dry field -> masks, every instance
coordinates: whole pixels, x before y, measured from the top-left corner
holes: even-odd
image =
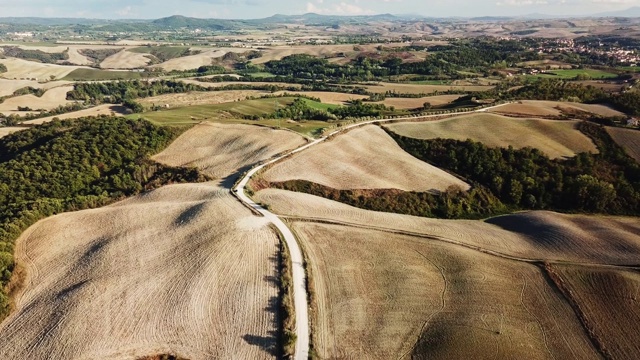
[[[73,86],[63,86],[61,87],[53,88],[45,92],[41,98],[34,95],[26,95],[10,98],[1,103],[0,104],[0,112],[17,111],[18,107],[29,107],[34,110],[41,109],[50,110],[62,105],[65,105],[71,102],[65,99],[68,92],[73,90]]]
[[[640,130],[625,129],[612,127],[607,127],[607,131],[617,144],[623,147],[629,156],[630,156],[640,163]]]
[[[22,124],[29,125],[37,125],[52,121],[54,118],[63,119],[73,119],[77,118],[94,116],[105,115],[121,115],[125,114],[127,109],[123,107],[118,105],[105,104],[87,109],[69,113],[63,114],[32,120],[22,122]]]
[[[374,125],[368,125],[351,131],[299,153],[269,168],[263,176],[266,181],[277,182],[299,179],[313,182],[337,189],[398,189],[408,191],[446,190],[450,185],[456,185],[464,189],[470,188],[467,184],[446,172],[419,160],[405,152],[380,128]]]
[[[271,211],[286,216],[350,224],[360,227],[428,236],[474,249],[482,249],[487,252],[522,259],[591,263],[596,264],[623,264],[636,263],[640,255],[640,224],[636,218],[628,217],[611,217],[561,214],[543,211],[535,211],[493,218],[485,222],[466,220],[450,220],[434,219],[359,209],[348,205],[307,194],[273,189],[258,191],[255,200],[269,205]]]
[[[320,99],[322,103],[337,105],[345,105],[345,103],[351,100],[361,100],[369,97],[364,95],[342,93],[332,92],[308,92],[298,91],[294,92],[290,91],[280,91],[275,93],[275,95],[291,94],[302,95],[308,96]]]
[[[361,48],[358,51],[354,50],[354,45],[313,45],[291,46],[274,46],[262,51],[263,55],[262,57],[252,60],[252,63],[257,64],[262,64],[272,60],[279,60],[285,57],[295,54],[306,54],[318,57],[329,58],[336,58],[339,53],[344,54],[346,58],[352,58],[356,55],[363,52],[377,52],[377,47],[381,44],[369,44],[365,45],[357,45],[356,47]],[[386,44],[382,46],[388,47],[393,46],[393,44]]]
[[[518,358],[537,359],[570,358],[590,359],[598,356],[569,305],[548,285],[539,269],[532,265],[504,259],[454,245],[380,231],[306,222],[294,222],[293,227],[302,242],[311,265],[317,310],[315,339],[316,350],[321,358],[420,358],[439,359],[462,358]]]
[[[18,127],[0,127],[0,138],[8,135],[17,131],[23,130],[26,128]]]
[[[156,161],[174,166],[196,166],[205,173],[217,178],[223,178],[232,174],[236,171],[272,157],[277,154],[299,147],[305,143],[304,138],[292,132],[248,125],[238,125],[207,123],[201,123],[184,133],[164,151],[153,157]]]
[[[262,220],[254,216],[225,190],[210,183],[169,186],[104,208],[58,215],[39,222],[27,230],[17,242],[16,258],[26,269],[25,288],[16,297],[16,310],[0,327],[0,359],[130,359],[161,353],[176,353],[191,360],[221,358],[265,359],[274,357],[266,349],[274,347],[275,316],[273,308],[278,291],[273,280],[277,275],[275,259],[278,249],[278,238]]]
[[[200,49],[204,51],[199,54],[176,58],[150,67],[155,68],[161,68],[166,71],[179,70],[190,70],[199,68],[201,66],[205,66],[212,65],[214,59],[220,58],[229,52],[243,53],[248,50],[244,48],[223,48],[217,49]]]
[[[392,124],[387,127],[394,132],[404,136],[422,139],[447,138],[462,140],[469,139],[480,142],[491,147],[506,147],[511,146],[515,148],[532,147],[539,149],[551,158],[573,157],[580,152],[588,152],[597,153],[597,149],[591,140],[579,131],[575,129],[576,121],[566,121],[510,118],[498,115],[482,113],[466,115],[444,120],[425,122],[416,122]]]
[[[7,68],[9,70],[1,75],[1,76],[7,79],[33,80],[42,82],[51,80],[52,78],[57,79],[63,78],[74,70],[80,68],[77,66],[66,66],[51,64],[45,64],[14,58],[9,58],[5,59],[0,59],[0,63],[4,64]]]
[[[582,267],[583,266],[557,265],[551,269],[558,274],[584,314],[586,320],[607,351],[613,359],[640,359],[640,333],[637,326],[640,322],[640,307],[638,303],[640,296],[640,275],[637,270],[632,270]]]
[[[155,105],[163,106],[168,105],[172,108],[177,107],[201,105],[205,105],[225,103],[245,100],[249,97],[257,97],[268,94],[267,93],[253,90],[230,90],[232,91],[216,92],[195,92],[176,94],[167,94],[154,97],[140,99],[139,102],[148,107]]]
[[[397,109],[414,109],[423,107],[424,103],[427,102],[433,106],[437,106],[444,105],[451,103],[463,95],[436,95],[438,96],[433,96],[418,98],[387,98],[383,101],[377,102],[389,107],[393,106]]]
[[[53,81],[42,83],[36,81],[26,80],[12,80],[4,79],[0,78],[0,96],[6,96],[11,95],[17,90],[27,87],[40,88],[45,89],[49,89],[66,85],[72,84],[71,82],[65,81]]]
[[[565,108],[569,110],[578,110],[592,113],[604,116],[623,116],[624,114],[606,106],[594,104],[586,104],[567,102],[541,101],[532,100],[524,100],[517,103],[505,105],[491,111],[506,114],[517,114],[531,116],[557,116],[561,114],[561,112],[558,108]]]
[[[142,68],[148,65],[151,60],[144,55],[146,54],[135,53],[123,50],[111,56],[110,56],[100,63],[100,67],[104,69],[131,69]]]
[[[386,83],[379,83],[375,85],[366,86],[368,91],[376,93],[383,93],[390,91],[400,93],[420,94],[422,93],[429,94],[437,92],[445,92],[449,90],[476,91],[487,91],[493,88],[493,86],[465,86],[443,85],[422,85],[418,84]]]
[[[224,87],[230,85],[235,85],[258,86],[271,86],[269,85],[284,87],[292,87],[299,88],[302,86],[299,84],[279,83],[267,82],[238,82],[234,81],[228,82],[201,82],[196,80],[188,79],[183,79],[182,82],[198,85],[202,87],[209,88],[215,88]]]

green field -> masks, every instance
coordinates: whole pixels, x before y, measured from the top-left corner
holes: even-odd
[[[319,110],[327,111],[330,109],[341,107],[339,105],[329,104],[319,102],[304,98],[303,99],[308,106],[314,109]]]
[[[130,49],[128,51],[136,53],[151,54],[163,61],[181,57],[185,55],[189,51],[190,47],[182,46],[143,46]]]
[[[140,72],[126,71],[110,71],[95,69],[76,69],[67,75],[63,80],[74,81],[91,81],[114,80],[119,80],[138,79],[142,78],[142,74]]]
[[[275,75],[268,72],[258,72],[254,73],[252,73],[246,74],[254,78],[270,78],[275,77]]]
[[[615,78],[619,75],[601,70],[591,69],[569,69],[567,70],[557,70],[549,71],[543,74],[534,75],[535,77],[539,77],[561,79],[575,79],[579,74],[583,74],[587,75],[592,79],[608,79]]]
[[[293,122],[282,119],[254,120],[246,120],[241,117],[245,115],[252,116],[272,113],[278,108],[290,105],[296,97],[284,97],[282,98],[274,98],[250,100],[211,105],[203,105],[191,106],[159,111],[152,111],[141,114],[129,115],[133,118],[142,117],[156,124],[170,126],[182,126],[207,121],[227,123],[247,124],[286,128],[310,136],[317,136],[323,129],[333,125],[326,122],[318,121],[303,121]],[[311,100],[305,99],[311,107],[326,109],[335,105],[322,104]]]

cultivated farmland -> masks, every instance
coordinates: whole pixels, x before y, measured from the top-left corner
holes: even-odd
[[[453,184],[467,190],[468,185],[455,177],[439,169],[421,161],[404,152],[382,129],[372,124],[351,131],[332,140],[318,145],[307,151],[301,152],[286,160],[275,165],[264,173],[264,179],[271,182],[280,182],[290,180],[306,180],[337,189],[397,189],[411,191],[445,190]]]
[[[576,357],[585,359],[598,357],[570,306],[548,284],[536,266],[500,258],[450,244],[433,242],[414,237],[337,225],[297,222],[292,225],[303,243],[311,266],[317,309],[315,346],[321,358],[408,358],[412,355],[421,358],[481,358],[489,354],[498,358],[533,358],[538,359]]]
[[[0,63],[5,65],[7,67],[8,71],[1,76],[8,79],[32,80],[41,81],[48,81],[54,79],[62,79],[74,70],[78,68],[77,66],[65,66],[53,64],[45,64],[14,58],[8,58],[6,59],[0,59]]]
[[[640,257],[640,225],[634,217],[612,217],[577,215],[567,215],[543,211],[534,211],[493,218],[485,221],[431,219],[427,218],[365,210],[308,194],[272,189],[258,191],[256,196],[257,200],[268,205],[273,212],[293,218],[310,219],[348,224],[355,226],[424,236],[510,257],[524,259],[539,260],[544,259],[558,261],[603,264],[625,264],[632,263]]]
[[[101,68],[108,69],[132,69],[145,67],[151,60],[143,54],[131,52],[123,50],[105,59],[100,65]]]
[[[272,279],[277,276],[278,237],[225,190],[211,184],[188,184],[170,186],[100,209],[59,215],[42,221],[28,229],[17,242],[16,257],[26,271],[24,290],[15,298],[16,310],[0,327],[0,357],[4,359],[81,358],[133,359],[151,354],[172,353],[191,359],[234,358],[264,359],[273,357],[269,350],[275,348],[275,323],[274,304],[278,291]]]
[[[630,156],[640,163],[640,131],[637,130],[608,127],[607,131],[617,144],[623,147],[629,156]]]
[[[1,103],[0,104],[0,112],[18,111],[18,107],[28,107],[34,110],[42,109],[46,110],[50,110],[69,103],[71,102],[65,99],[68,92],[73,90],[73,86],[63,86],[61,87],[53,88],[48,90],[40,97],[33,95],[26,95],[10,98]]]
[[[460,140],[471,139],[492,147],[506,147],[511,146],[515,148],[531,147],[539,149],[551,158],[573,157],[576,153],[583,152],[597,153],[597,149],[591,140],[575,128],[577,121],[559,121],[551,120],[510,118],[498,115],[482,113],[459,116],[451,119],[427,122],[417,122],[393,124],[388,126],[390,130],[403,136],[421,139],[448,138]]]
[[[561,115],[563,108],[570,112],[577,110],[603,116],[620,116],[625,115],[620,112],[604,105],[592,104],[585,104],[570,102],[540,101],[532,100],[524,100],[512,104],[508,104],[492,110],[493,112],[507,114],[513,114],[531,116],[556,116]]]
[[[202,123],[195,126],[182,135],[164,151],[153,157],[156,161],[174,166],[196,166],[205,173],[217,178],[222,178],[230,175],[237,170],[242,169],[280,153],[303,145],[305,141],[302,137],[292,132],[247,125],[231,125],[208,123]]]

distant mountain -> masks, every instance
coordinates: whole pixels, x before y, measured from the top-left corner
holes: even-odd
[[[19,25],[38,25],[45,26],[68,25],[88,25],[105,24],[110,22],[114,22],[114,20],[95,19],[73,18],[50,18],[28,17],[4,17],[0,19],[0,23],[4,24]],[[127,20],[128,22],[131,20]]]
[[[600,13],[596,14],[590,16],[594,17],[640,17],[640,7],[634,7],[624,10]]]
[[[151,21],[151,24],[160,28],[187,28],[200,29],[223,30],[229,30],[238,28],[243,21],[239,20],[209,19],[205,19],[188,17],[177,15]]]

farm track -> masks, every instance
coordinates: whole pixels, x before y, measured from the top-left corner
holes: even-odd
[[[308,295],[306,291],[306,276],[304,268],[304,260],[300,246],[290,228],[276,215],[255,202],[245,194],[245,189],[252,176],[267,166],[277,162],[293,154],[298,153],[323,142],[330,138],[355,128],[375,123],[408,120],[416,120],[412,117],[366,121],[350,125],[337,130],[325,136],[269,161],[255,167],[248,171],[233,189],[233,192],[244,205],[267,218],[269,222],[276,226],[282,234],[289,249],[292,263],[292,276],[296,333],[296,339],[294,359],[299,360],[306,360],[309,356],[310,335],[308,309]],[[504,105],[504,104],[494,106],[472,111],[473,112],[486,112]],[[441,115],[429,115],[422,118],[435,118]]]

